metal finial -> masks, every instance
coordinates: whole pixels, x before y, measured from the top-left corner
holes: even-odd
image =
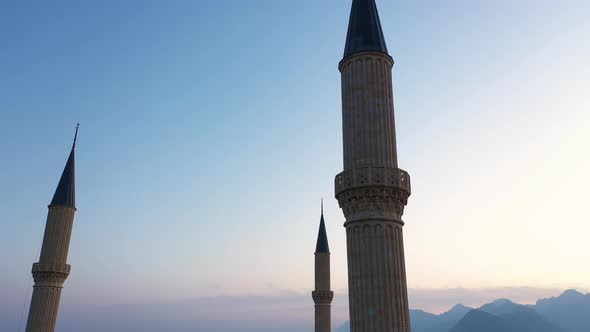
[[[323,198],[321,198],[321,215],[323,215]]]
[[[77,140],[79,125],[79,123],[77,123],[75,132],[75,136],[73,141],[73,145],[72,148],[75,148]]]

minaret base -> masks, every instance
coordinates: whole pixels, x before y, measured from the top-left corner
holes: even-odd
[[[403,244],[402,227],[399,223],[388,221],[368,221],[348,224],[346,228],[348,255],[349,293],[351,332],[410,332],[410,326]]]
[[[334,295],[333,291],[313,291],[312,296],[315,303],[315,332],[331,332],[331,303]]]
[[[35,287],[32,298],[31,303],[28,321],[27,323],[26,332],[53,332],[55,329],[57,318],[61,292],[62,288],[60,287],[48,287],[45,286],[41,287]]]
[[[46,267],[35,262],[32,269],[35,284],[31,302],[27,324],[26,328],[26,332],[54,332],[56,324],[61,293],[64,283],[70,272],[70,266],[65,264],[60,267]]]

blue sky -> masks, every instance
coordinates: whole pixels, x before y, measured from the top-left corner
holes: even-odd
[[[350,3],[346,1],[220,1],[103,1],[92,4],[71,1],[0,3],[0,152],[3,157],[0,198],[0,264],[0,307],[8,308],[1,320],[14,322],[31,289],[30,265],[38,258],[48,204],[65,163],[76,123],[81,123],[77,157],[77,211],[69,258],[73,268],[62,298],[63,306],[83,307],[162,303],[222,296],[274,296],[284,292],[307,293],[312,287],[313,250],[319,217],[319,200],[324,196],[335,291],[345,293],[346,269],[343,217],[333,197],[333,177],[342,169],[339,63],[342,54]],[[406,210],[405,244],[409,286],[414,289],[521,287],[589,289],[587,255],[586,189],[590,186],[588,147],[590,143],[588,42],[590,4],[586,1],[381,1],[377,1],[389,51],[394,59],[394,89],[400,166],[412,175],[413,193]],[[414,301],[415,305],[438,311],[443,304]]]

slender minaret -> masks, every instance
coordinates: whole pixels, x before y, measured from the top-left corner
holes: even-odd
[[[349,305],[351,332],[410,332],[410,327],[402,230],[403,222],[401,218],[410,193],[410,181],[408,173],[398,168],[392,89],[392,74],[393,60],[388,54],[376,6],[375,0],[353,0],[344,55],[339,64],[341,74],[344,171],[335,177],[335,195],[344,214],[347,242]]]
[[[322,202],[320,224],[316,246],[315,255],[315,290],[311,293],[315,304],[315,332],[331,332],[331,303],[334,295],[330,288],[330,255],[323,213],[323,200]]]
[[[64,283],[70,272],[70,267],[67,263],[67,258],[75,211],[75,148],[78,130],[77,126],[72,148],[57,188],[49,207],[44,236],[39,262],[33,264],[32,271],[34,282],[34,287],[26,329],[26,332],[54,332],[56,324],[61,291]]]

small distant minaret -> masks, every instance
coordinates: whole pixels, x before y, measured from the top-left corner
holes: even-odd
[[[34,287],[26,329],[26,332],[54,332],[56,324],[61,291],[64,283],[70,272],[70,267],[67,263],[67,258],[75,211],[75,148],[78,128],[77,126],[72,148],[57,188],[50,204],[39,262],[33,264],[32,271],[34,282]]]
[[[315,332],[331,332],[331,304],[334,293],[330,289],[330,255],[323,213],[323,199],[322,202],[320,223],[315,253],[315,290],[311,293],[315,304]]]

